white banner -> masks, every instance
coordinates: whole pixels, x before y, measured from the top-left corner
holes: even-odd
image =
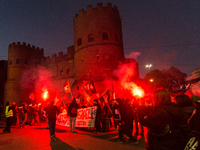
[[[77,115],[75,127],[94,127],[95,125],[95,120],[97,108],[98,107],[94,106],[92,107],[82,108],[77,110]],[[67,116],[67,113],[60,113],[57,117],[56,124],[69,127],[70,126],[69,119],[71,117]]]

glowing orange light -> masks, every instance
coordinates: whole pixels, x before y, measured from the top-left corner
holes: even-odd
[[[143,97],[144,93],[143,89],[142,89],[138,87],[137,87],[133,89],[132,92],[134,96]]]
[[[153,79],[150,79],[150,82],[153,82]]]
[[[92,99],[89,97],[86,98],[88,102]]]
[[[43,96],[44,100],[46,100],[48,96],[48,92],[49,91],[45,90]]]

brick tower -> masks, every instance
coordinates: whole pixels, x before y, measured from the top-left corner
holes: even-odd
[[[75,79],[78,80],[87,79],[85,80],[91,79],[95,81],[102,81],[108,77],[108,76],[112,76],[112,71],[117,67],[119,62],[124,60],[123,44],[122,37],[122,29],[120,16],[117,7],[109,3],[106,4],[106,7],[103,7],[102,3],[98,3],[96,8],[94,8],[90,4],[85,12],[82,8],[79,12],[79,14],[76,14],[74,18],[74,46],[75,50],[74,59],[74,65]]]
[[[8,50],[8,61],[7,80],[5,86],[5,92],[4,94],[5,98],[4,103],[8,102],[6,101],[16,102],[17,104],[21,104],[24,100],[25,102],[25,97],[28,98],[30,93],[30,92],[25,91],[30,89],[23,89],[22,91],[21,85],[24,84],[20,82],[22,77],[23,72],[27,69],[28,66],[35,65],[39,64],[41,59],[43,56],[43,49],[35,48],[35,46],[32,46],[31,48],[30,44],[26,45],[26,43],[20,44],[20,42],[16,42],[18,43],[13,43],[9,45]]]

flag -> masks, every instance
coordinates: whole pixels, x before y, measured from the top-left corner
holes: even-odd
[[[91,81],[87,81],[83,80],[83,87],[86,92],[88,95],[92,95],[92,94],[96,93],[96,91],[94,83],[91,79]]]
[[[101,102],[103,100],[107,103],[109,103],[111,99],[111,97],[113,93],[113,92],[108,89],[101,95],[100,100]]]
[[[68,80],[64,83],[64,87],[65,93],[71,93],[71,90],[70,85]]]
[[[57,89],[56,88],[55,95],[54,105],[59,106],[62,104],[62,98],[59,93]]]

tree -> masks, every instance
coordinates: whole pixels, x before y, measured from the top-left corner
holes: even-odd
[[[186,73],[183,73],[178,69],[173,66],[166,70],[165,69],[161,71],[156,69],[157,70],[153,70],[148,73],[143,80],[145,80],[148,85],[148,86],[151,90],[151,91],[156,89],[157,88],[164,88],[170,90],[171,90],[177,86],[182,84],[183,83],[184,83],[186,77],[187,77]]]

